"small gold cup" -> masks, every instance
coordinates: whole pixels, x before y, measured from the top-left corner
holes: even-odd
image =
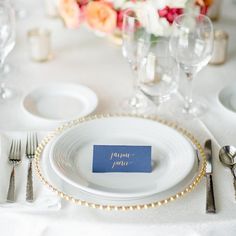
[[[28,34],[29,46],[31,59],[37,62],[45,62],[51,59],[52,58],[51,49],[51,33],[49,30],[40,28],[35,28],[30,30],[29,29]]]
[[[212,57],[209,63],[209,64],[216,65],[222,64],[225,63],[227,56],[228,40],[229,36],[228,35],[225,31],[221,30],[216,30],[214,31],[214,35],[213,52]]]

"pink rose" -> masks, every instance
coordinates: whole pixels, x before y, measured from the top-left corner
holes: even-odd
[[[121,10],[117,11],[117,26],[121,31],[122,29],[123,20],[124,16],[125,10]]]
[[[162,10],[158,10],[158,13],[160,17],[166,18],[169,23],[172,24],[174,20],[178,15],[183,14],[183,9],[181,8],[171,8],[167,6],[168,7],[163,8]]]

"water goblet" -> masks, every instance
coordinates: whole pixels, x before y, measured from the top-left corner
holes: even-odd
[[[23,0],[0,0],[3,1],[9,4],[14,8],[16,20],[22,19],[26,18],[26,17],[28,13],[26,9],[25,8],[25,1]]]
[[[160,38],[150,42],[148,53],[143,58],[140,68],[140,73],[138,83],[139,88],[142,93],[146,96],[156,105],[154,111],[156,113],[161,113],[160,105],[164,102],[170,99],[171,95],[177,91],[179,73],[178,75],[179,68],[177,63],[171,55],[169,48],[169,43],[168,39],[160,39]]]
[[[139,92],[137,85],[138,69],[139,71],[140,62],[147,51],[149,46],[148,42],[150,41],[150,34],[146,32],[142,24],[142,23],[137,15],[137,10],[127,9],[124,14],[122,28],[122,54],[127,60],[132,70],[133,74],[133,96],[125,100],[124,105],[123,103],[123,108],[127,108],[136,112],[141,109],[146,107],[146,102],[145,97],[141,94]]]
[[[187,80],[186,81],[187,85],[185,90],[184,101],[184,106],[182,106],[182,113],[186,117],[195,117],[200,115],[204,112],[205,108],[203,104],[193,101],[192,96],[192,83],[193,79],[196,75],[203,67],[207,65],[211,58],[213,49],[213,27],[211,21],[207,16],[200,14],[190,14],[186,13],[179,16],[175,18],[173,25],[173,30],[171,35],[169,44],[171,53],[178,63],[180,67],[186,75]]]

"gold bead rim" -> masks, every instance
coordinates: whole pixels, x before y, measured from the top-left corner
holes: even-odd
[[[40,181],[52,191],[56,193],[60,197],[65,200],[77,205],[89,207],[97,209],[106,210],[126,211],[133,210],[138,210],[155,208],[177,200],[181,198],[187,194],[193,191],[200,182],[205,174],[206,166],[206,157],[203,149],[201,145],[197,139],[187,130],[179,126],[177,123],[155,117],[139,115],[121,114],[101,114],[97,115],[89,116],[73,120],[63,124],[57,128],[52,132],[48,133],[42,140],[37,148],[34,163],[35,170]],[[43,174],[40,164],[40,160],[42,156],[43,152],[50,141],[66,130],[87,121],[97,119],[104,118],[108,118],[110,117],[126,117],[141,118],[155,121],[172,128],[176,130],[185,137],[188,138],[195,147],[199,154],[200,162],[197,173],[191,182],[185,188],[178,192],[173,195],[161,200],[156,201],[145,204],[127,205],[113,205],[101,204],[90,202],[84,200],[78,199],[63,192],[58,189],[51,184],[46,178]]]

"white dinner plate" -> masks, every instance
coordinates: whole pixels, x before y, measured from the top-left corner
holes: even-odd
[[[97,106],[98,100],[96,94],[92,90],[85,86],[74,84],[60,83],[58,84],[50,85],[41,87],[34,90],[27,94],[23,99],[23,108],[29,113],[34,116],[49,120],[64,121],[81,117],[85,116],[89,114],[94,111]]]
[[[50,161],[52,168],[58,176],[66,183],[83,191],[100,196],[124,199],[140,198],[163,192],[177,185],[185,179],[193,170],[196,166],[195,150],[189,141],[183,136],[175,130],[165,125],[151,120],[131,117],[108,117],[99,119],[89,120],[75,127],[70,129],[58,137],[51,148],[50,155]],[[152,148],[152,173],[92,173],[93,145],[97,144],[114,145],[150,145]]]
[[[221,90],[219,94],[219,100],[222,105],[229,110],[235,113],[236,113],[236,83],[233,83],[235,84],[226,87]]]

